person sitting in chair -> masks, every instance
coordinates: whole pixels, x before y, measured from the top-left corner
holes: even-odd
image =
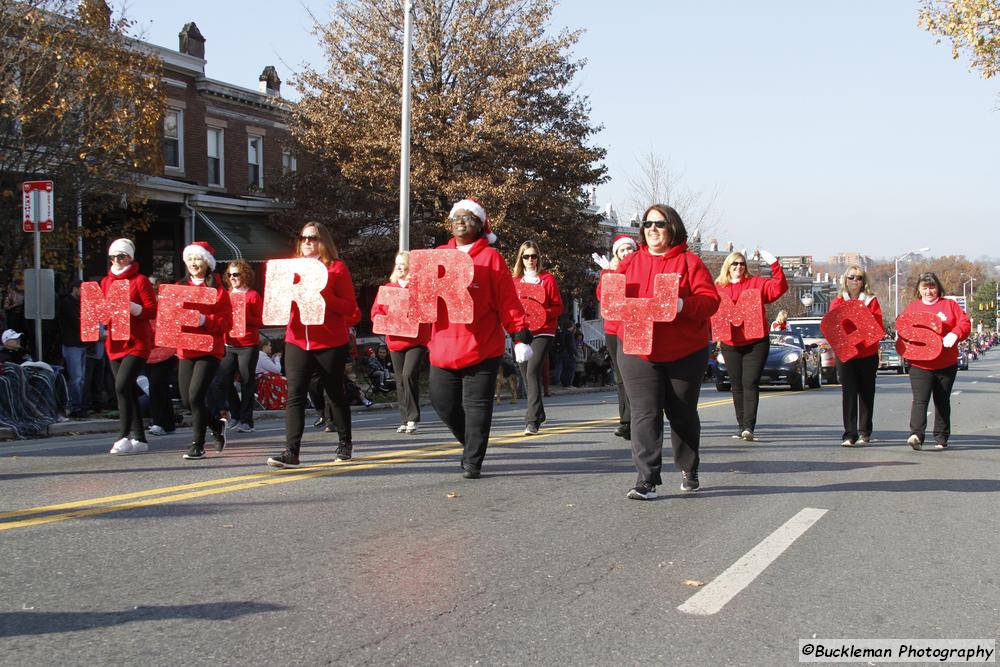
[[[387,347],[380,345],[377,352],[371,347],[366,349],[363,361],[367,375],[372,385],[373,391],[387,393],[395,390],[395,382]]]

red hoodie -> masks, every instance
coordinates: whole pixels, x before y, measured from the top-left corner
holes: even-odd
[[[147,277],[139,273],[139,262],[133,261],[122,274],[116,275],[109,269],[108,273],[101,281],[101,290],[106,298],[111,285],[115,280],[129,280],[129,301],[141,305],[143,311],[137,316],[130,316],[130,338],[126,341],[111,340],[110,331],[104,343],[110,360],[120,359],[126,356],[136,356],[147,360],[154,346],[153,330],[150,323],[156,319],[157,305],[155,292]]]
[[[562,314],[564,307],[558,285],[553,275],[547,272],[540,272],[538,278],[545,291],[545,301],[542,305],[546,313],[546,319],[544,325],[540,328],[531,332],[534,336],[543,335],[553,336],[556,332],[558,317]],[[515,277],[515,281],[526,282],[523,277],[519,279]]]
[[[966,340],[971,332],[971,322],[969,318],[956,301],[942,297],[932,304],[924,304],[921,299],[913,300],[903,312],[929,312],[942,319],[942,338],[949,333],[955,333],[958,337],[958,341]],[[937,358],[928,361],[918,360],[909,360],[911,365],[926,370],[937,370],[956,365],[958,360],[958,348],[957,344],[949,348],[942,347],[942,351]]]
[[[715,284],[721,297],[730,299],[733,303],[737,302],[744,291],[748,289],[759,289],[761,292],[763,304],[772,303],[782,296],[788,289],[788,284],[780,263],[776,262],[771,265],[772,275],[769,279],[762,276],[747,276],[738,283],[732,283],[724,285]],[[726,327],[731,333],[730,340],[720,337],[720,342],[733,346],[741,346],[750,344],[768,337],[769,327],[765,309],[761,308],[761,320],[764,336],[751,338],[744,336],[744,326],[732,327]]]
[[[877,298],[873,296],[861,293],[858,298],[863,301],[867,309],[872,313],[879,324],[884,326],[883,315]],[[879,342],[874,343],[876,344],[862,348],[855,358],[868,358],[879,354]],[[848,293],[844,292],[832,301],[828,312],[832,312],[838,307],[851,299]]]
[[[262,317],[263,301],[261,295],[253,289],[249,289],[246,293],[246,335],[238,338],[231,337],[227,331],[225,338],[225,344],[229,346],[238,347],[247,347],[256,346],[260,340],[260,336],[259,329],[263,326]]]
[[[221,359],[225,353],[225,337],[232,327],[232,307],[228,293],[224,287],[219,274],[211,274],[215,286],[204,283],[197,286],[189,277],[178,284],[185,285],[208,287],[217,291],[217,301],[213,304],[200,304],[188,303],[184,305],[186,309],[194,310],[205,316],[205,324],[192,333],[209,334],[213,337],[213,348],[209,351],[192,350],[177,348],[177,358],[190,360],[210,356]]]
[[[431,323],[420,323],[418,331],[418,335],[414,338],[400,336],[386,335],[385,339],[387,347],[390,351],[397,352],[403,351],[415,347],[427,347],[431,334]],[[376,301],[373,305],[370,314],[373,321],[377,314],[385,315],[389,312],[386,306]],[[407,288],[396,282],[389,281],[386,285],[392,287],[401,288],[399,287]]]
[[[504,330],[513,334],[526,328],[525,317],[510,271],[500,253],[489,245],[485,238],[479,238],[468,251],[474,265],[473,281],[469,287],[473,302],[473,322],[468,324],[450,323],[443,303],[439,299],[437,320],[433,325],[429,348],[430,363],[440,368],[457,369],[469,367],[488,359],[501,356],[505,348]],[[456,249],[454,238],[437,249]]]
[[[682,310],[672,322],[654,322],[652,354],[640,358],[653,362],[670,362],[686,357],[701,349],[707,348],[710,340],[710,318],[718,309],[720,298],[710,273],[698,256],[688,251],[686,242],[669,249],[664,255],[652,255],[645,244],[622,260],[615,272],[626,275],[626,297],[652,297],[653,284],[655,275],[663,273],[677,273],[681,275],[678,295],[683,301]]]
[[[326,286],[320,291],[326,303],[324,324],[316,325],[305,325],[301,323],[297,304],[293,302],[290,319],[286,329],[285,343],[291,343],[304,350],[318,350],[339,347],[348,343],[350,338],[348,329],[355,315],[360,316],[359,310],[350,273],[343,261],[335,260],[327,267],[328,277]]]

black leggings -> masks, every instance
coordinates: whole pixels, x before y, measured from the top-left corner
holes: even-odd
[[[182,404],[192,412],[193,444],[204,446],[206,430],[209,427],[214,435],[221,434],[222,424],[216,415],[210,412],[207,403],[207,397],[220,362],[218,358],[211,356],[205,356],[192,359],[180,359],[178,371],[178,383]]]
[[[420,421],[419,390],[419,379],[423,369],[427,365],[428,349],[422,346],[416,346],[400,351],[390,351],[390,355],[396,375],[397,392],[401,424]]]
[[[172,357],[160,363],[146,365],[146,370],[149,383],[149,393],[150,415],[153,423],[168,432],[172,432],[176,429],[172,400],[170,393],[170,382],[175,372],[176,358]]]
[[[225,354],[213,381],[213,410],[216,415],[219,410],[228,408],[231,417],[239,422],[254,425],[253,417],[254,399],[256,388],[256,367],[259,351],[257,346],[233,347],[227,345]],[[233,382],[238,369],[240,377],[240,392],[238,395]]]
[[[935,409],[934,430],[935,441],[939,444],[947,444],[951,433],[951,410],[950,399],[957,372],[957,364],[946,368],[935,370],[926,370],[912,365],[909,374],[913,399],[910,418],[910,431],[924,441],[927,421],[927,410],[929,401],[932,397]]]
[[[860,437],[870,438],[873,428],[873,414],[875,398],[878,354],[862,358],[854,358],[846,362],[836,361],[837,372],[842,388],[842,408],[844,428],[843,439],[855,441]]]
[[[109,361],[115,381],[115,385],[119,414],[119,439],[129,437],[130,433],[136,440],[146,442],[143,422],[138,400],[136,380],[145,367],[145,360],[136,356],[130,355],[122,358]]]
[[[314,371],[318,369],[324,389],[333,406],[332,413],[341,443],[348,444],[352,442],[350,406],[346,402],[344,390],[344,369],[348,356],[348,344],[339,347],[307,351],[292,343],[285,343],[285,366],[288,389],[286,416],[286,447],[292,454],[299,455],[304,427],[306,398]],[[321,401],[317,408],[322,415],[323,406]]]
[[[766,335],[763,339],[741,346],[731,346],[722,342],[721,347],[730,379],[732,395],[739,431],[748,430],[753,432],[756,428],[759,399],[759,381],[768,356],[770,341]]]
[[[541,335],[533,338],[531,345],[534,354],[530,360],[519,364],[527,395],[527,408],[525,418],[525,424],[540,424],[546,420],[542,396],[542,374],[544,362],[547,356],[553,337],[548,335]]]
[[[433,407],[455,437],[464,447],[462,462],[463,469],[479,471],[485,457],[491,426],[494,403],[493,399],[501,357],[494,357],[469,367],[458,369],[448,369],[432,366],[430,370],[430,397]]]
[[[608,351],[613,371],[614,380],[618,394],[619,420],[620,424],[629,424],[631,421],[631,413],[629,400],[627,395],[618,363],[618,356],[619,340],[616,335],[606,333],[605,336],[606,347]]]

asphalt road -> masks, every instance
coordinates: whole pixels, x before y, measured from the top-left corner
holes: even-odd
[[[910,398],[907,376],[879,376],[874,443],[861,449],[841,448],[839,386],[799,392],[764,390],[756,443],[736,442],[730,394],[703,387],[702,492],[682,494],[679,473],[670,470],[655,502],[626,500],[635,475],[626,442],[612,436],[617,407],[612,393],[567,395],[547,402],[548,421],[538,437],[521,437],[523,402],[499,408],[482,480],[461,479],[456,446],[431,411],[417,436],[397,435],[392,413],[355,415],[355,460],[331,464],[335,445],[328,434],[310,432],[302,455],[309,468],[281,472],[264,468],[265,457],[281,450],[282,423],[261,421],[257,433],[235,437],[223,456],[187,463],[184,434],[155,439],[150,454],[111,458],[109,435],[0,444],[0,665],[111,665],[291,664],[378,665],[567,664],[797,665],[799,638],[997,638],[1000,615],[997,545],[1000,480],[1000,353],[961,373],[954,389],[952,448],[915,452],[905,445]]]

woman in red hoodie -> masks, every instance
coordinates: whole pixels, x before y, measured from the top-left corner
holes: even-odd
[[[768,322],[763,307],[760,312],[762,336],[751,337],[744,334],[744,326],[728,327],[719,340],[721,350],[729,375],[738,429],[733,437],[754,442],[759,400],[759,381],[768,356],[770,343]],[[772,303],[787,291],[788,285],[780,263],[769,252],[760,250],[760,258],[770,265],[772,274],[770,278],[750,275],[746,256],[739,252],[730,253],[724,261],[715,283],[721,298],[736,302],[746,289],[759,289],[764,304]]]
[[[225,338],[225,353],[213,382],[214,410],[228,408],[229,419],[226,427],[236,426],[239,432],[254,432],[253,406],[256,389],[256,371],[262,320],[263,301],[261,295],[251,287],[254,283],[254,271],[248,262],[241,258],[229,263],[222,280],[231,294],[245,294],[245,332],[242,337],[234,337],[227,332]],[[240,395],[235,392],[234,381],[237,371],[240,378]],[[234,304],[236,299],[230,298]]]
[[[477,201],[467,199],[457,202],[452,208],[449,218],[453,238],[438,249],[457,249],[469,254],[474,263],[474,277],[469,289],[473,302],[473,320],[470,324],[450,323],[444,304],[439,301],[437,320],[433,324],[429,347],[430,365],[430,400],[438,414],[464,448],[462,462],[463,476],[470,479],[479,478],[490,434],[496,378],[506,341],[504,330],[513,335],[515,362],[522,363],[531,359],[531,333],[526,327],[525,316],[510,272],[502,256],[490,245],[497,239],[490,230],[485,210]]]
[[[125,280],[129,282],[130,318],[130,336],[127,341],[113,340],[110,330],[105,340],[105,346],[115,380],[115,385],[119,414],[119,436],[108,453],[115,455],[133,454],[149,451],[136,391],[136,380],[144,368],[145,362],[153,348],[153,330],[150,324],[156,317],[156,296],[150,281],[140,272],[139,262],[134,261],[135,251],[134,243],[130,239],[120,238],[111,243],[108,250],[110,265],[108,273],[101,281],[101,288],[106,297],[114,281]]]
[[[912,402],[910,420],[910,435],[907,442],[914,450],[921,450],[925,437],[928,403],[932,396],[935,409],[934,433],[937,449],[947,448],[951,430],[950,415],[951,411],[950,398],[957,373],[958,351],[956,343],[969,337],[972,322],[955,300],[943,298],[945,291],[938,277],[932,271],[919,275],[915,292],[916,299],[907,306],[903,313],[930,312],[942,321],[942,350],[936,358],[928,361],[909,359],[911,366],[909,375],[912,393]]]
[[[195,241],[184,249],[182,257],[189,275],[178,284],[210,288],[216,291],[216,301],[211,304],[186,304],[185,308],[199,311],[199,325],[196,333],[212,335],[213,343],[211,350],[206,351],[178,348],[178,387],[183,405],[192,411],[193,440],[183,458],[187,460],[203,459],[206,431],[210,428],[216,443],[216,452],[221,453],[226,445],[226,419],[220,419],[210,412],[207,402],[207,396],[225,351],[225,337],[232,327],[232,308],[228,294],[219,276],[214,273],[216,263],[213,247],[205,241]]]
[[[631,442],[633,459],[638,475],[637,483],[627,494],[628,498],[646,500],[656,498],[656,486],[662,483],[661,475],[664,413],[670,423],[674,463],[682,472],[682,490],[694,491],[699,488],[698,469],[699,465],[700,423],[697,407],[701,384],[707,364],[710,318],[718,308],[720,298],[708,270],[698,256],[688,251],[686,230],[679,214],[669,206],[657,204],[644,211],[639,250],[625,257],[615,271],[626,276],[626,296],[647,298],[653,296],[654,279],[657,274],[676,273],[680,275],[676,318],[669,322],[654,322],[651,354],[647,355],[626,354],[619,348],[618,361],[631,407]]]
[[[285,338],[285,366],[288,389],[286,416],[286,445],[283,453],[267,459],[267,465],[279,468],[291,468],[300,466],[299,456],[305,417],[305,400],[314,370],[319,372],[321,382],[332,405],[332,414],[339,436],[336,461],[346,461],[352,458],[351,412],[344,391],[344,371],[349,349],[349,327],[360,317],[352,279],[345,263],[339,259],[339,253],[326,226],[317,222],[308,222],[303,227],[297,242],[296,256],[321,262],[327,272],[327,282],[321,293],[325,303],[324,323],[317,325],[306,325],[301,322],[298,305],[293,303]]]
[[[531,330],[532,337],[531,346],[533,353],[530,360],[520,364],[520,371],[525,385],[527,400],[524,435],[533,435],[538,433],[541,423],[546,420],[542,397],[542,378],[543,366],[556,330],[559,315],[563,313],[563,304],[557,282],[552,274],[543,270],[543,264],[539,247],[535,242],[528,240],[520,246],[513,271],[515,283],[540,284],[544,291],[543,301],[538,302],[545,313],[544,323],[538,328]]]
[[[858,355],[846,361],[836,360],[837,374],[840,379],[842,392],[842,409],[844,429],[842,446],[849,447],[870,443],[873,427],[873,415],[879,354],[879,342],[860,350]],[[857,265],[850,265],[843,274],[841,282],[841,294],[830,304],[829,313],[850,301],[860,301],[872,313],[879,325],[883,326],[883,316],[878,300],[872,293],[865,270]]]

